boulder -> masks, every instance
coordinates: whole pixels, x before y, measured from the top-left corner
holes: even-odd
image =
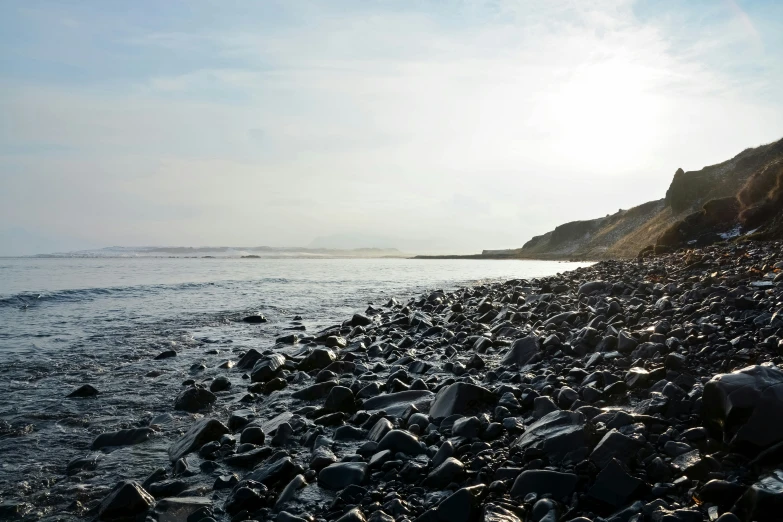
[[[189,387],[180,393],[175,400],[175,409],[192,413],[207,409],[210,405],[216,401],[217,397],[211,392],[203,388],[195,387]]]
[[[550,494],[554,499],[560,500],[571,495],[575,488],[579,478],[574,473],[564,473],[547,470],[528,470],[521,473],[516,479],[511,489],[511,496],[519,498],[523,498],[530,493],[535,493],[538,495]]]
[[[243,322],[250,324],[259,324],[266,323],[267,319],[261,314],[255,314],[253,315],[247,316],[242,319]]]
[[[590,459],[601,469],[605,467],[610,463],[612,459],[617,459],[625,463],[633,457],[642,445],[640,441],[627,436],[619,432],[615,429],[611,429],[601,440],[595,447],[590,455]]]
[[[141,487],[138,483],[131,481],[121,481],[101,503],[98,508],[98,518],[101,520],[121,520],[140,515],[147,512],[154,503],[154,498]]]
[[[424,412],[430,410],[430,405],[435,397],[435,394],[426,390],[407,390],[403,391],[376,396],[367,400],[363,403],[362,408],[367,411],[384,411],[390,415],[397,416],[401,416],[407,408],[413,405],[420,411]]]
[[[327,348],[315,348],[298,364],[297,368],[301,371],[321,370],[329,365],[336,360],[336,356],[332,350]]]
[[[253,364],[251,372],[251,382],[267,382],[275,377],[280,368],[285,364],[285,358],[279,354],[275,354],[265,358],[257,360]],[[240,360],[239,366],[241,369],[242,360]]]
[[[589,450],[590,430],[582,413],[566,411],[555,411],[546,415],[536,422],[528,427],[524,434],[519,437],[513,444],[521,449],[536,448],[544,452],[548,457],[550,461],[570,461],[577,462],[585,458],[588,454]]]
[[[480,413],[492,406],[497,402],[497,398],[495,394],[483,387],[468,383],[462,382],[457,382],[441,389],[437,394],[429,410],[429,415],[434,419],[442,419],[455,414],[467,414]]]
[[[364,481],[367,470],[367,464],[362,462],[343,462],[330,465],[321,470],[318,476],[318,482],[321,487],[332,490],[341,490],[351,485],[359,485]]]
[[[529,336],[515,340],[510,349],[501,362],[502,365],[510,365],[514,364],[521,367],[528,363],[532,358],[540,352],[540,345],[537,337],[533,336]]]
[[[96,388],[88,384],[86,384],[81,386],[67,395],[68,398],[76,398],[91,397],[96,395],[100,392]]]
[[[379,441],[377,451],[390,450],[395,453],[404,453],[410,455],[418,455],[424,453],[425,449],[421,445],[416,437],[404,430],[391,430],[383,436],[383,438]]]
[[[230,433],[229,429],[218,420],[205,418],[200,420],[189,429],[187,433],[174,443],[170,447],[168,451],[170,459],[173,463],[191,452],[197,450],[206,443],[219,440],[222,435]]]
[[[753,484],[737,502],[731,511],[744,521],[775,522],[780,521],[783,514],[783,470],[778,469],[771,474],[763,477],[757,482]]]
[[[783,371],[772,365],[758,365],[744,368],[728,374],[721,374],[714,377],[705,385],[703,393],[702,413],[705,426],[713,436],[739,450],[763,450],[783,440],[783,423],[769,420],[783,418]]]
[[[91,449],[95,450],[107,447],[113,447],[133,445],[146,441],[154,431],[149,428],[139,428],[135,429],[127,429],[114,432],[104,433],[98,436],[92,443]]]

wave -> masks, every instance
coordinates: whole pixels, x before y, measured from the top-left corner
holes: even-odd
[[[104,287],[60,290],[51,292],[24,292],[8,296],[0,296],[0,308],[14,308],[25,309],[37,307],[46,304],[70,303],[86,301],[109,297],[130,297],[151,296],[160,292],[183,291],[213,287],[222,287],[227,285],[240,283],[273,284],[285,284],[291,282],[286,278],[266,278],[261,280],[245,281],[186,282],[188,283],[143,285],[116,287]]]

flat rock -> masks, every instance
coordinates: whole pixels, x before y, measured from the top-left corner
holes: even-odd
[[[528,427],[524,434],[519,437],[513,444],[521,449],[534,448],[542,450],[551,461],[561,461],[565,460],[578,461],[587,456],[589,449],[589,434],[583,413],[566,411],[556,411],[546,415],[536,422]]]
[[[186,434],[169,447],[168,453],[170,460],[174,462],[191,452],[197,450],[206,443],[219,440],[225,434],[230,433],[229,429],[217,419],[205,419],[200,420],[190,428]]]
[[[114,432],[104,433],[95,438],[92,444],[91,449],[95,450],[107,447],[113,447],[133,445],[147,441],[154,431],[149,428],[138,428],[134,429],[127,429]]]
[[[278,371],[282,368],[285,363],[285,358],[280,354],[276,354],[257,360],[253,364],[251,372],[251,382],[267,382],[275,377]]]
[[[408,390],[404,391],[376,396],[365,401],[361,408],[368,411],[384,411],[390,415],[395,416],[401,416],[407,408],[413,405],[420,411],[425,412],[430,409],[430,405],[435,397],[435,393],[425,390]]]

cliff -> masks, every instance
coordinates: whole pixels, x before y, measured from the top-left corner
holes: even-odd
[[[745,150],[727,161],[695,171],[677,170],[663,199],[653,201],[597,219],[566,223],[545,234],[532,238],[519,249],[485,252],[482,257],[553,259],[601,259],[634,257],[642,251],[666,252],[682,247],[699,246],[736,238],[759,239],[775,239],[783,236],[783,139],[773,143]]]

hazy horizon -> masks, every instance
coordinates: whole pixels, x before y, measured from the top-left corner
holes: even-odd
[[[327,2],[61,2],[35,0],[0,4],[0,255],[36,254],[113,246],[329,245],[333,248],[393,248],[412,253],[474,253],[486,249],[518,248],[529,239],[568,221],[595,218],[663,197],[676,169],[694,170],[729,159],[743,150],[783,138],[783,102],[778,93],[783,77],[783,4],[772,1],[667,2],[612,0],[595,7],[579,1]]]

